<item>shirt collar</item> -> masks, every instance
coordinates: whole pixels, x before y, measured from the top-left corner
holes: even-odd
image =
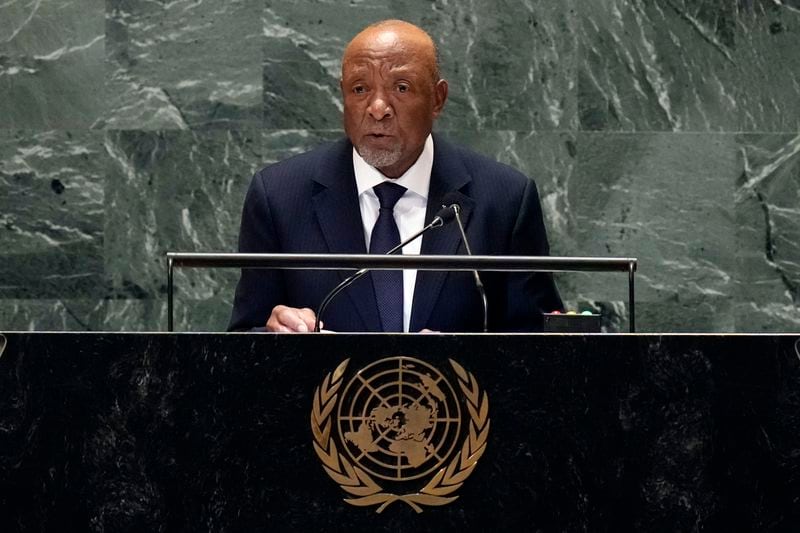
[[[433,137],[429,134],[424,144],[423,150],[417,160],[403,175],[396,179],[387,178],[378,170],[364,161],[354,147],[353,152],[353,164],[358,194],[360,197],[364,192],[371,191],[373,187],[385,181],[390,181],[404,187],[423,198],[427,199],[428,195],[434,154]]]

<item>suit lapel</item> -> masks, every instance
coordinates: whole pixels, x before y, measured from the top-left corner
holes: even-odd
[[[367,254],[352,160],[352,145],[346,141],[340,141],[331,147],[329,155],[321,164],[314,178],[315,188],[312,197],[312,205],[330,254]],[[345,290],[365,325],[364,331],[380,331],[381,329],[374,291],[369,276],[365,276]],[[348,271],[338,271],[339,277],[343,280],[352,273]]]
[[[467,229],[475,201],[466,194],[471,177],[458,156],[456,149],[435,135],[434,158],[425,221],[428,225],[442,205],[445,198],[449,193],[448,203],[458,202],[462,209],[460,218]],[[441,271],[418,271],[414,294],[410,331],[418,331],[427,325],[430,315],[439,297],[440,292],[448,273]],[[422,238],[421,255],[455,255],[461,244],[461,236],[456,222],[454,221],[446,226],[432,230]]]

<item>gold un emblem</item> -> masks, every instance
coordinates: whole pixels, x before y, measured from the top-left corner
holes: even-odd
[[[343,382],[349,359],[342,362],[315,390],[311,415],[314,448],[326,472],[350,496],[344,501],[355,506],[377,506],[378,514],[395,501],[405,502],[420,514],[424,506],[441,506],[457,500],[456,492],[470,475],[484,452],[489,431],[488,398],[480,389],[474,376],[453,360],[449,362],[457,377],[457,390],[436,367],[418,359],[400,356],[378,360],[361,369],[343,387]]]

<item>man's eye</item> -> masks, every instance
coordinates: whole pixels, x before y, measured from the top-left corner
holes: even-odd
[[[399,84],[397,87],[397,91],[403,93],[407,92],[409,90],[409,86],[404,84]]]
[[[356,94],[362,94],[366,92],[366,91],[365,87],[361,86],[357,86],[353,88],[353,93]]]

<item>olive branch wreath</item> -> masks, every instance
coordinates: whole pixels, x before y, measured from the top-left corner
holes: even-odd
[[[387,492],[362,469],[352,463],[337,450],[335,439],[331,438],[332,421],[331,416],[338,399],[338,393],[349,359],[345,359],[333,372],[326,375],[321,386],[315,389],[311,417],[311,425],[314,438],[313,446],[327,474],[345,491],[354,497],[344,499],[349,504],[362,507],[379,505],[375,512],[380,513],[394,501],[404,501],[418,513],[423,511],[422,506],[439,506],[449,504],[459,497],[454,494],[471,474],[485,450],[490,424],[488,414],[489,404],[486,392],[482,393],[473,375],[450,358],[449,361],[458,377],[460,387],[465,396],[470,419],[469,432],[459,450],[446,468],[442,467],[425,486],[415,493],[397,495]]]

